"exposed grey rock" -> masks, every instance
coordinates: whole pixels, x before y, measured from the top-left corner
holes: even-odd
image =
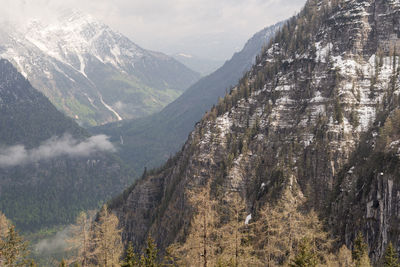
[[[399,184],[395,173],[399,166],[396,160],[388,162],[374,152],[382,124],[391,109],[398,108],[398,97],[400,92],[398,72],[399,56],[389,49],[394,47],[399,33],[400,1],[366,0],[346,0],[330,5],[325,1],[308,1],[305,10],[282,31],[260,57],[249,74],[244,77],[238,87],[222,102],[199,122],[180,152],[161,169],[148,175],[114,201],[112,208],[122,220],[125,240],[132,240],[140,247],[148,233],[153,235],[162,249],[184,236],[189,224],[192,208],[186,197],[187,191],[194,187],[200,187],[210,180],[214,190],[226,195],[230,190],[238,190],[245,197],[248,213],[255,214],[262,205],[274,197],[274,190],[282,183],[299,184],[310,206],[318,211],[339,238],[350,246],[357,232],[362,231],[366,237],[370,248],[370,255],[376,261],[381,257],[389,239],[399,246]],[[291,50],[284,46],[288,43],[292,44]],[[235,102],[235,94],[242,96]],[[315,27],[309,34],[306,29]]]

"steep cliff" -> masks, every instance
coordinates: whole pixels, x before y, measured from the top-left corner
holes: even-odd
[[[209,112],[199,122],[180,152],[161,169],[148,174],[113,202],[111,206],[119,216],[124,230],[124,237],[140,246],[147,234],[151,234],[162,248],[185,238],[193,213],[193,208],[188,200],[188,192],[210,182],[213,198],[224,199],[231,191],[240,192],[245,201],[247,212],[257,220],[260,209],[279,195],[273,193],[278,188],[288,183],[291,187],[299,187],[307,201],[307,207],[318,211],[321,219],[331,226],[338,238],[351,247],[356,233],[361,230],[368,239],[370,254],[376,260],[381,256],[388,240],[398,240],[398,227],[395,222],[398,188],[396,181],[390,174],[396,175],[397,161],[378,154],[379,164],[373,151],[367,151],[364,160],[361,155],[363,141],[373,142],[364,136],[371,134],[371,127],[381,127],[377,121],[386,121],[388,114],[398,106],[399,80],[397,48],[400,43],[400,1],[366,0],[328,1],[310,0],[300,14],[293,18],[285,25],[257,59],[251,71],[246,74],[235,88]],[[359,164],[360,172],[354,171],[352,175],[344,175],[353,161]],[[390,153],[390,145],[383,152]],[[370,177],[368,182],[363,182],[366,176]],[[368,166],[368,160],[376,164]],[[355,160],[361,156],[360,164]]]

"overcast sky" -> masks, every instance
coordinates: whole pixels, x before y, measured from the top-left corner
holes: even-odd
[[[133,41],[142,47],[171,54],[178,53],[186,53],[210,58],[227,59],[236,51],[241,49],[245,42],[255,33],[265,27],[287,18],[299,11],[306,0],[0,0],[1,6],[0,17],[23,22],[32,17],[44,19],[52,18],[60,9],[71,8],[80,10],[91,14],[109,25],[114,29],[126,35]]]

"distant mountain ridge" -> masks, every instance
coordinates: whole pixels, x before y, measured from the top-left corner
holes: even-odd
[[[29,22],[26,29],[20,30],[14,27],[3,27],[0,31],[0,57],[8,59],[34,86],[44,93],[57,108],[76,120],[83,125],[96,125],[123,119],[136,118],[150,114],[161,109],[177,97],[201,76],[174,59],[164,54],[143,49],[118,32],[114,31],[108,26],[89,15],[76,11],[65,11],[56,22],[47,25],[37,20]]]
[[[179,149],[185,140],[197,121],[199,121],[205,112],[218,102],[218,97],[223,97],[230,87],[235,85],[245,72],[249,70],[254,63],[256,56],[260,53],[262,49],[280,28],[284,22],[279,22],[277,24],[267,27],[254,35],[245,45],[241,51],[234,54],[232,58],[221,67],[213,73],[201,79],[187,90],[177,99],[166,107],[161,111],[151,116],[135,120],[110,124],[95,128],[89,130],[95,133],[104,133],[112,137],[110,139],[116,143],[121,143],[119,152],[122,158],[134,166],[135,170],[141,170],[144,166],[151,167],[157,166],[161,164]]]
[[[198,72],[204,76],[208,75],[215,71],[216,70],[224,64],[224,60],[202,58],[188,54],[184,53],[178,53],[173,55],[173,59],[174,58],[180,62],[187,66],[191,69]]]

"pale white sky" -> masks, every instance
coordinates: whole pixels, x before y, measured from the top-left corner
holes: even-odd
[[[236,51],[241,49],[245,42],[255,33],[265,27],[287,18],[299,11],[304,4],[306,0],[0,0],[0,17],[20,22],[25,22],[31,18],[50,19],[55,16],[57,10],[68,8],[77,9],[93,15],[118,31],[126,35],[133,41],[144,48],[163,52],[168,54],[179,53],[186,53],[210,58],[227,59]]]

